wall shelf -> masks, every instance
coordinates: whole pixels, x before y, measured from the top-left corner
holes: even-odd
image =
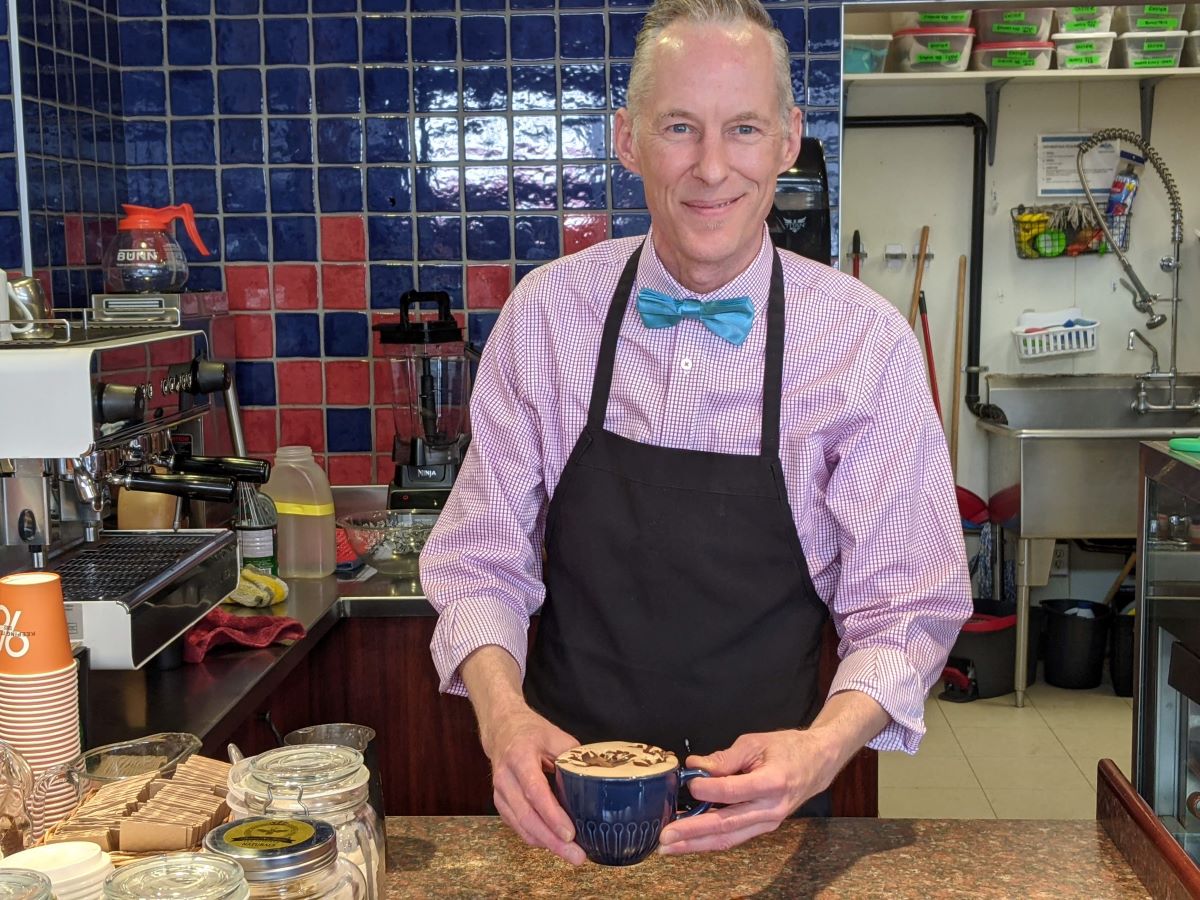
[[[843,104],[846,114],[850,114],[850,90],[854,85],[901,87],[943,85],[982,84],[986,93],[986,119],[988,127],[988,164],[994,163],[1000,92],[1005,85],[1014,82],[1072,82],[1137,81],[1139,85],[1142,138],[1149,142],[1153,119],[1155,87],[1166,78],[1200,79],[1200,68],[1179,67],[1148,70],[1127,69],[1055,70],[1003,73],[992,71],[976,71],[937,73],[897,73],[847,74],[843,76]]]

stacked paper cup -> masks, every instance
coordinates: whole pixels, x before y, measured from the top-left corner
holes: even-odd
[[[32,770],[35,781],[42,780],[29,804],[35,840],[47,828],[68,816],[78,799],[72,782],[50,771],[67,763],[80,753],[80,729],[76,664],[70,647],[60,577],[52,572],[27,572],[0,577],[0,739],[21,754]]]

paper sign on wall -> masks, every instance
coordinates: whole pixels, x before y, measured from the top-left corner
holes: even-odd
[[[1090,136],[1092,132],[1072,133],[1039,134],[1037,148],[1037,192],[1039,197],[1079,198],[1085,196],[1077,171],[1076,162],[1078,146]],[[1101,197],[1107,198],[1117,168],[1120,147],[1118,141],[1104,141],[1086,154],[1083,160],[1084,173],[1091,191]]]

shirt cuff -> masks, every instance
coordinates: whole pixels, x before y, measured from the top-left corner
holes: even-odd
[[[900,750],[914,755],[926,730],[924,722],[924,706],[928,691],[921,677],[902,652],[886,648],[864,648],[850,653],[841,662],[832,682],[829,695],[849,690],[861,692],[876,700],[891,717],[891,721],[866,747],[877,750]]]
[[[465,697],[469,694],[458,672],[464,659],[481,646],[498,645],[512,655],[518,664],[523,682],[527,656],[529,619],[527,614],[515,611],[504,604],[479,598],[468,598],[453,601],[441,610],[430,646],[433,659],[439,675],[439,691]]]

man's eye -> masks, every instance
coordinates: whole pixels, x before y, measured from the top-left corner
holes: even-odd
[[[674,123],[668,126],[668,132],[675,134],[686,134],[691,128],[685,123]]]
[[[750,136],[759,133],[756,126],[743,124],[736,126],[735,132],[740,136]]]

